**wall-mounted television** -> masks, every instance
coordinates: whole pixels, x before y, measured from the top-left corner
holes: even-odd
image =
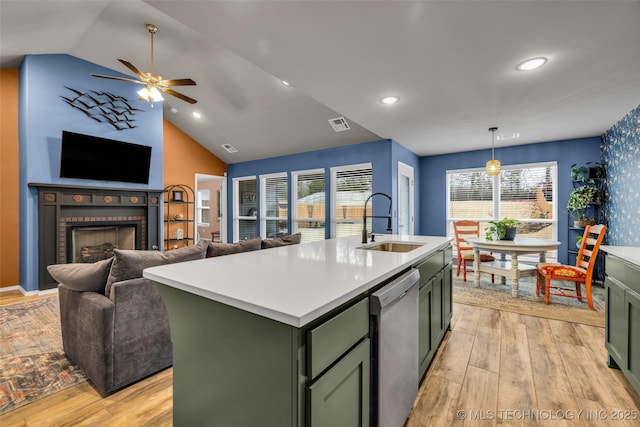
[[[65,131],[62,131],[61,157],[60,168],[60,177],[97,180],[115,181],[133,183],[148,184],[152,147],[148,146]]]

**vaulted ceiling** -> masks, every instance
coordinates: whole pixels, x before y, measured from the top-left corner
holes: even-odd
[[[194,106],[167,95],[163,115],[227,163],[238,162],[380,139],[391,138],[420,156],[489,148],[492,140],[488,127],[499,126],[498,135],[521,134],[518,139],[497,141],[496,147],[600,135],[640,103],[640,1],[184,1],[176,0],[82,1],[1,1],[0,6],[0,67],[17,67],[25,54],[66,53],[121,72],[131,74],[116,58],[127,59],[146,72],[150,61],[149,35],[144,24],[153,22],[159,29],[155,37],[155,70],[165,78],[193,78],[198,85],[176,89],[199,101]],[[529,72],[516,71],[515,64],[537,55],[549,58],[546,66]],[[335,133],[328,120],[343,115],[352,129]],[[379,100],[386,95],[399,95],[399,103],[384,106]],[[239,151],[231,155],[220,145],[231,144]],[[199,111],[203,117],[197,121],[190,113]]]

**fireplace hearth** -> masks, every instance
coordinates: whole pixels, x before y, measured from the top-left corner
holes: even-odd
[[[47,265],[77,262],[95,262],[113,255],[113,249],[159,249],[161,234],[161,215],[162,190],[117,189],[45,184],[29,184],[38,189],[38,290],[55,288],[57,284],[46,269]]]

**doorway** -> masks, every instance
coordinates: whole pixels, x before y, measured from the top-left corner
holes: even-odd
[[[414,235],[414,169],[410,166],[398,161],[398,235]]]
[[[195,179],[196,184],[195,193],[195,219],[194,223],[195,231],[194,236],[196,236],[197,241],[202,240],[222,242],[227,242],[226,211],[226,176],[219,176],[200,174],[196,174]]]

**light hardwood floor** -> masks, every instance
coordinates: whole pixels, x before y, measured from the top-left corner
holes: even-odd
[[[526,316],[497,310],[454,304],[452,331],[448,333],[421,385],[415,405],[406,427],[441,426],[568,426],[640,426],[640,398],[620,372],[606,366],[607,355],[604,346],[604,329],[590,326]],[[172,369],[168,369],[104,399],[86,382],[0,416],[0,426],[172,426]],[[13,297],[0,294],[0,304],[23,301],[25,297]],[[618,420],[624,416],[634,419]]]

